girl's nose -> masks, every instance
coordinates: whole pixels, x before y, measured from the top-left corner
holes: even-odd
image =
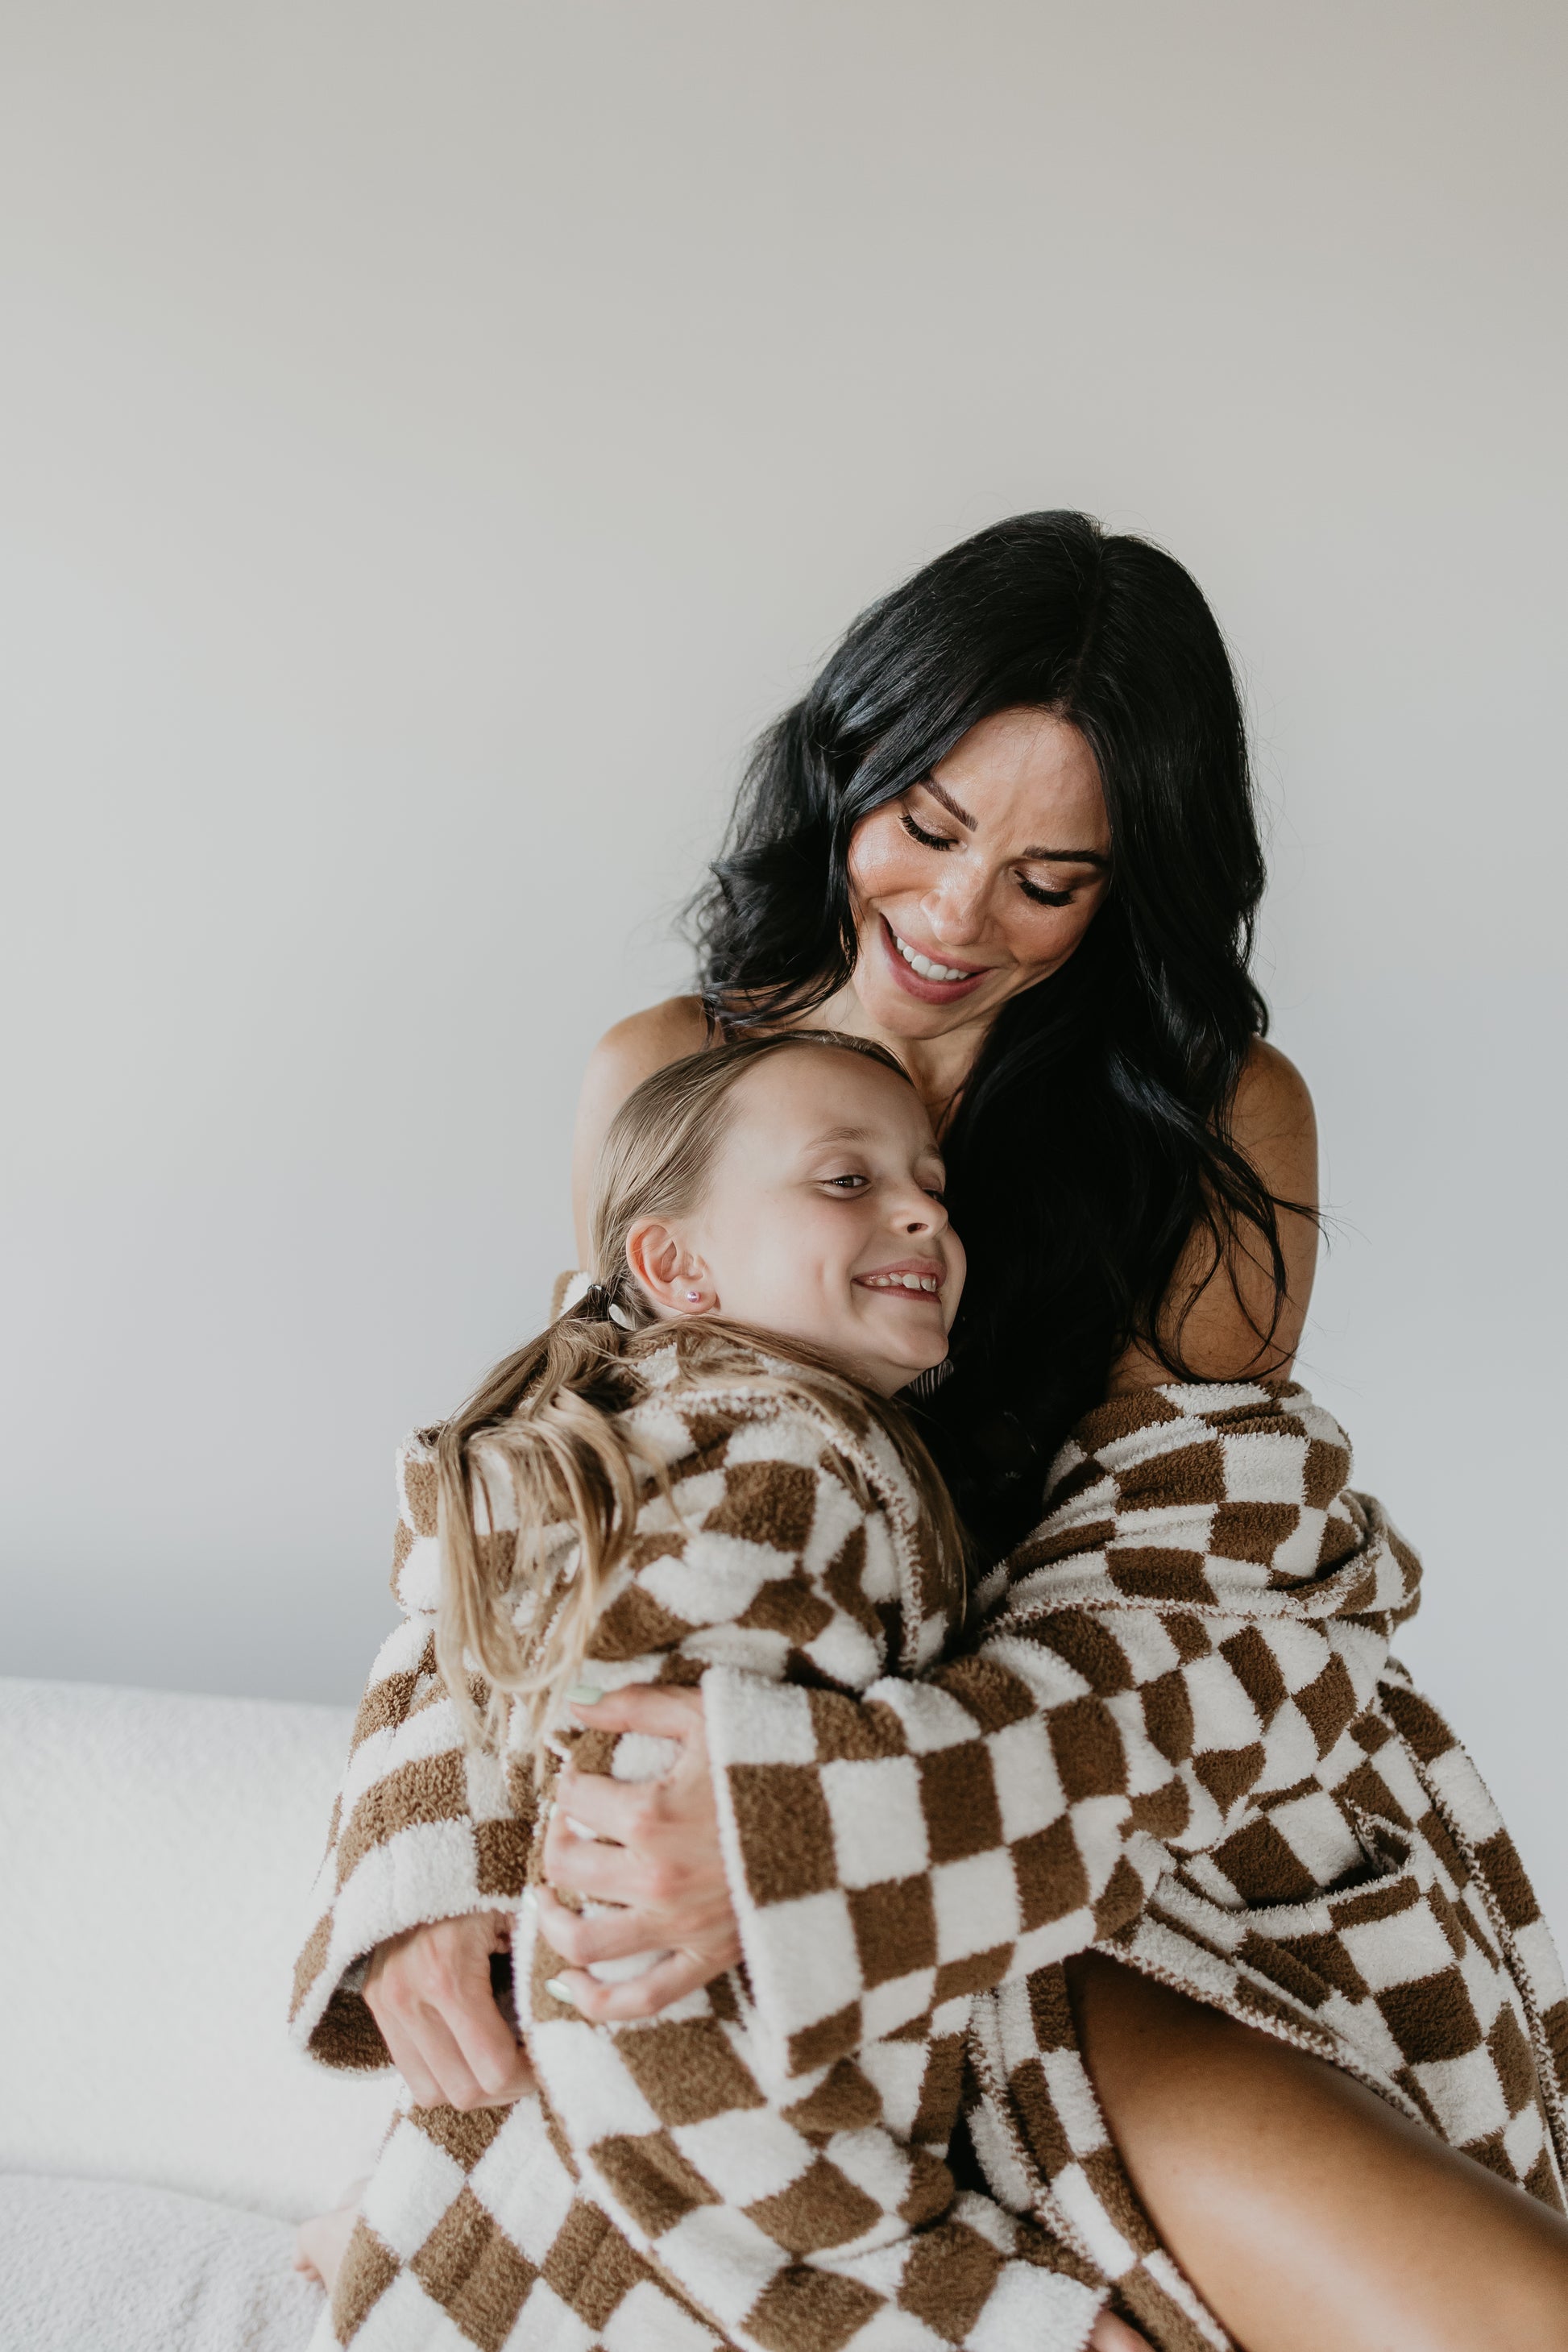
[[[898,1230],[910,1235],[942,1233],[948,1226],[949,1219],[944,1204],[921,1191],[912,1198],[900,1202],[896,1209],[893,1222]]]

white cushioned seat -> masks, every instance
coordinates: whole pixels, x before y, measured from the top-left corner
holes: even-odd
[[[291,2268],[293,2229],[280,2221],[168,2190],[116,2181],[12,2175],[0,2177],[0,2345],[7,2352],[303,2352],[323,2303],[320,2289]]]
[[[289,2270],[293,2222],[337,2201],[346,2185],[370,2171],[392,2107],[393,2077],[333,2077],[294,2054],[284,2030],[293,1958],[310,1923],[304,1914],[352,1721],[346,1709],[0,1678],[0,2352],[304,2352],[321,2290]]]

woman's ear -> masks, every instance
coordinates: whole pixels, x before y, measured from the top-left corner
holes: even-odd
[[[626,1257],[634,1276],[661,1316],[691,1317],[718,1312],[720,1302],[707,1265],[668,1225],[651,1218],[635,1224],[626,1236]]]

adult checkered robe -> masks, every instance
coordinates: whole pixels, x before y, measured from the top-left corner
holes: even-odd
[[[1088,1418],[1054,1467],[1044,1524],[983,1590],[963,1656],[936,1658],[911,1498],[896,1462],[859,1433],[672,1386],[661,1397],[679,1519],[647,1507],[661,1552],[627,1567],[626,1629],[595,1679],[700,1675],[745,1968],[647,2026],[594,2029],[551,2000],[521,1926],[528,2034],[543,2090],[504,2118],[405,2112],[395,2126],[333,2305],[336,2340],[361,2345],[884,2347],[953,2344],[1079,2347],[1108,2297],[1168,2352],[1226,2340],[1152,2231],[1116,2158],[1079,2053],[1058,1963],[1090,1944],[1342,2066],[1530,2192],[1562,2206],[1568,1998],[1526,1880],[1473,1766],[1387,1654],[1392,1628],[1415,1608],[1419,1566],[1373,1501],[1350,1492],[1343,1433],[1297,1388],[1171,1386],[1115,1401]],[[351,1965],[389,1933],[502,1900],[520,1876],[521,1822],[497,1773],[465,1754],[431,1670],[427,1618],[413,1615],[372,1677],[302,1978],[296,2031],[330,2063],[381,2055]],[[961,2110],[993,2196],[959,2194],[942,2159]],[[403,1597],[431,1524],[408,1456]]]

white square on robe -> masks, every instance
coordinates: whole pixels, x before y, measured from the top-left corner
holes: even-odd
[[[878,1759],[834,1760],[821,1767],[820,1780],[832,1822],[838,1880],[847,1887],[858,1889],[921,1874],[929,1868],[930,1855],[919,1769],[913,1757],[899,1756]]]

